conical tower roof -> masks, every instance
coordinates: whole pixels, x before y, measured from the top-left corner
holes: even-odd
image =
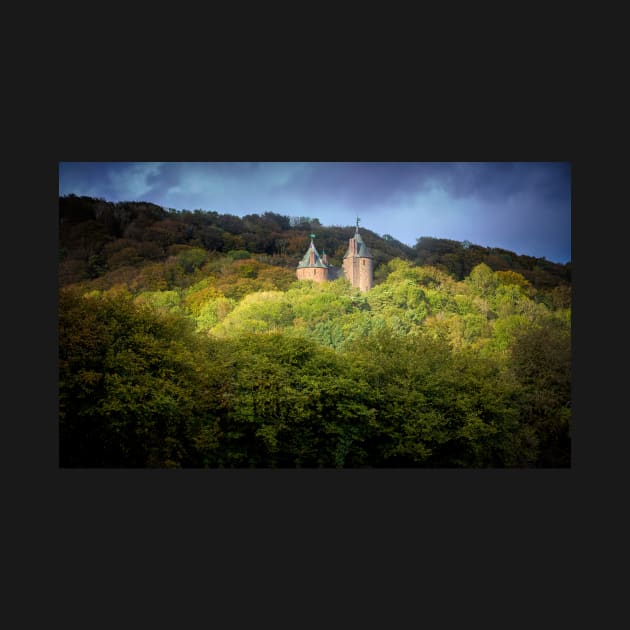
[[[327,268],[328,266],[322,260],[314,244],[313,239],[311,241],[306,253],[298,264],[298,268]]]
[[[356,256],[363,258],[373,258],[361,236],[358,229],[358,225],[357,225],[354,236],[350,241],[349,246],[344,258],[355,255],[353,251],[353,247],[352,240],[356,241]]]

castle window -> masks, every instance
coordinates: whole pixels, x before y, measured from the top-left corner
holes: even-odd
[[[362,263],[363,261],[363,265],[365,265],[365,262],[367,261],[363,260]]]
[[[316,269],[313,270],[313,274],[315,277],[316,273]]]

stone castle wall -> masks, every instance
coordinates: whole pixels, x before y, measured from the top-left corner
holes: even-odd
[[[349,280],[350,284],[354,286],[354,266],[353,264],[354,258],[348,257],[343,260],[343,269],[345,277]]]
[[[373,260],[370,258],[364,258],[360,259],[356,259],[358,264],[358,286],[361,291],[365,292],[372,288],[373,284]],[[353,286],[356,286],[353,282]]]
[[[316,282],[324,282],[328,281],[328,276],[327,269],[319,267],[315,268],[301,268],[297,269],[297,276],[298,280],[312,280]]]
[[[370,258],[347,257],[343,263],[343,268],[344,274],[352,286],[359,288],[362,291],[367,291],[373,287],[373,260]]]

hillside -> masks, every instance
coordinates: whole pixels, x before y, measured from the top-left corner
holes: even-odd
[[[332,263],[339,266],[353,232],[354,227],[322,226],[317,218],[301,217],[293,218],[269,212],[238,217],[213,211],[182,211],[168,210],[147,202],[127,202],[113,203],[91,197],[60,196],[60,284],[65,285],[99,277],[126,268],[167,261],[186,247],[213,253],[246,252],[269,264],[293,270],[307,247],[309,233],[315,230],[318,250],[326,250]],[[361,233],[374,258],[375,281],[382,279],[378,267],[394,258],[437,267],[459,281],[468,275],[477,264],[484,263],[494,271],[513,271],[522,275],[537,289],[550,289],[571,284],[571,264],[563,265],[539,258],[518,255],[511,251],[425,236],[418,238],[415,247],[410,247],[387,235],[381,236],[363,227]]]
[[[375,286],[364,294],[342,279],[320,285],[296,279],[295,268],[314,230],[319,248],[327,251],[333,263],[339,265],[354,227],[322,227],[315,218],[288,218],[271,213],[240,218],[214,212],[175,212],[147,203],[117,203],[74,196],[60,198],[59,379],[60,463],[62,467],[326,467],[569,467],[571,459],[571,306],[570,267],[473,245],[423,237],[414,248],[362,228],[362,235],[375,259]]]

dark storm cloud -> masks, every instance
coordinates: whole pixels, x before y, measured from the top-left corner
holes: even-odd
[[[103,198],[109,201],[126,201],[141,200],[152,201],[147,196],[151,191],[151,187],[147,183],[147,178],[153,173],[159,178],[162,164],[153,162],[148,163],[126,162],[94,162],[72,163],[60,162],[59,167],[59,194],[76,194]]]
[[[161,165],[158,171],[148,174],[146,180],[151,189],[151,193],[158,195],[165,195],[172,189],[181,185],[187,180],[187,176],[192,172],[198,178],[208,177],[229,179],[241,178],[245,181],[255,173],[261,171],[262,167],[261,163],[253,162],[231,163],[219,162],[211,163],[166,163]]]
[[[444,182],[449,193],[455,198],[466,197],[476,197],[481,200],[494,202],[507,199],[518,194],[534,194],[543,201],[557,201],[570,187],[570,172],[568,164],[557,163],[470,163],[448,166],[444,172]]]
[[[555,201],[563,196],[570,187],[570,170],[567,164],[557,163],[435,163],[433,164],[420,164],[410,167],[415,171],[415,177],[409,177],[406,182],[401,182],[403,188],[407,183],[412,187],[419,184],[418,190],[423,190],[428,187],[441,188],[454,199],[470,198],[493,202],[505,200],[520,194],[535,194],[543,200]]]
[[[534,194],[543,202],[555,202],[565,197],[570,188],[570,170],[568,164],[558,163],[539,164],[517,163],[316,163],[295,174],[283,187],[283,191],[308,195],[316,199],[344,199],[347,203],[354,204],[364,212],[372,208],[377,209],[399,198],[424,192],[430,189],[441,189],[455,199],[474,198],[483,201],[498,202],[519,194]]]
[[[178,185],[181,177],[180,169],[177,164],[171,164],[169,165],[163,165],[155,172],[148,174],[146,178],[147,185],[150,186],[150,193],[156,195],[164,195],[169,189]]]
[[[71,192],[78,194],[90,195],[107,198],[108,199],[118,193],[104,175],[103,163],[66,163],[62,162],[59,166],[59,184],[60,194],[67,194]]]
[[[295,173],[282,188],[283,192],[307,195],[314,199],[329,200],[342,200],[365,211],[375,207],[380,207],[392,201],[401,191],[410,190],[416,191],[423,189],[428,174],[416,165],[403,163],[314,163]]]

